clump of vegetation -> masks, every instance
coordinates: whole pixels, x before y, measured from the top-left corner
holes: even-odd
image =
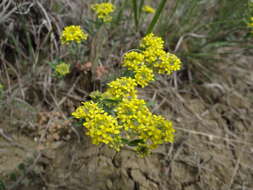
[[[98,4],[93,4],[91,5],[92,9],[96,14],[98,18],[99,20],[100,18],[103,22],[107,23],[112,21],[112,18],[111,13],[114,12],[114,11],[116,7],[111,3],[96,3]]]
[[[70,73],[70,65],[63,62],[60,63],[55,66],[55,71],[58,75],[63,76],[64,76],[69,73]]]
[[[80,26],[76,26],[73,25],[65,27],[63,31],[61,36],[61,40],[62,44],[68,44],[72,42],[80,43],[85,40],[87,40],[88,35],[85,33],[83,31]]]
[[[131,51],[125,54],[123,66],[127,67],[128,70],[132,72],[132,77],[121,77],[109,83],[107,90],[103,93],[98,92],[92,96],[93,100],[92,101],[84,102],[82,106],[78,107],[72,114],[75,118],[84,120],[83,125],[87,130],[86,134],[91,136],[93,144],[104,143],[118,151],[125,145],[134,146],[136,151],[141,155],[145,155],[160,144],[168,142],[173,142],[175,131],[172,126],[172,122],[166,120],[161,116],[152,114],[149,110],[147,104],[144,100],[138,98],[136,87],[138,85],[143,88],[153,81],[155,73],[169,74],[180,69],[181,67],[181,62],[174,54],[166,53],[164,50],[164,41],[160,38],[151,33],[149,34],[141,40],[139,52]]]

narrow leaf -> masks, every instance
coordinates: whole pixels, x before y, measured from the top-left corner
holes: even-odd
[[[138,20],[138,13],[137,0],[132,0],[133,11],[134,13],[134,18],[135,22],[136,30],[138,29],[138,23],[139,25]]]
[[[148,27],[146,34],[146,35],[152,32],[154,28],[154,27],[158,21],[159,18],[165,6],[167,0],[161,0],[161,1],[158,7],[152,20]]]

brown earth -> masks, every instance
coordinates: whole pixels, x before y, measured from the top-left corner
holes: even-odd
[[[239,51],[231,56],[225,58],[223,63],[219,62],[209,65],[201,64],[211,71],[210,80],[201,84],[192,83],[188,84],[181,83],[172,88],[169,81],[163,78],[159,83],[143,91],[142,95],[145,99],[156,100],[157,103],[152,111],[162,114],[169,119],[173,120],[176,131],[175,143],[165,145],[154,151],[152,155],[142,158],[138,157],[129,148],[117,153],[104,146],[98,147],[91,144],[89,138],[81,135],[82,133],[74,128],[70,131],[59,124],[65,117],[54,113],[47,114],[44,119],[38,118],[42,108],[35,108],[16,98],[11,110],[5,110],[5,117],[1,116],[0,127],[0,178],[5,182],[7,189],[28,190],[38,189],[53,190],[159,190],[194,190],[203,189],[208,190],[253,189],[253,118],[253,61],[252,56],[244,55]],[[5,102],[9,105],[14,102]],[[56,132],[59,128],[61,133]],[[50,130],[53,125],[55,129]],[[59,121],[58,125],[55,120]],[[199,76],[195,74],[195,78]]]

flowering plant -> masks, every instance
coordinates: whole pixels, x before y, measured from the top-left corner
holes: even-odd
[[[81,41],[87,40],[88,35],[82,30],[80,26],[71,25],[66,27],[65,27],[61,35],[61,40],[62,44],[69,44],[71,42],[81,43]]]
[[[58,74],[60,76],[64,76],[68,74],[69,72],[70,74],[70,65],[63,62],[60,63],[55,66],[55,70],[56,74]]]
[[[103,21],[103,22],[108,23],[106,22],[111,22],[112,18],[111,13],[114,12],[115,8],[115,6],[111,3],[96,3],[91,6],[92,10],[96,13],[97,17]]]
[[[167,120],[161,116],[152,114],[144,100],[138,98],[137,87],[139,86],[143,88],[153,81],[155,73],[165,74],[169,74],[180,69],[181,67],[181,62],[175,55],[164,51],[164,41],[160,38],[151,33],[144,37],[141,41],[139,51],[130,51],[124,55],[123,66],[134,74],[130,77],[121,77],[109,83],[107,88],[104,93],[98,92],[94,92],[90,95],[92,99],[91,101],[83,102],[72,114],[74,117],[83,121],[83,125],[87,130],[86,134],[90,136],[94,144],[98,144],[103,143],[107,144],[118,152],[123,146],[133,146],[136,152],[143,156],[148,154],[153,149],[161,144],[174,141],[174,134],[175,130],[173,129],[172,122]]]
[[[53,60],[55,61],[48,62],[49,65],[52,69],[54,73],[53,72],[53,76],[59,79],[61,79],[71,72],[71,65],[66,63],[63,61],[57,60]]]

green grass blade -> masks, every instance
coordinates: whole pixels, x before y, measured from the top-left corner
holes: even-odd
[[[4,183],[1,179],[0,181],[0,190],[6,190],[6,188]]]
[[[122,19],[123,13],[127,6],[127,0],[125,0],[119,8],[118,14],[117,15],[114,21],[114,24],[117,25],[119,24]]]
[[[137,0],[132,0],[132,4],[134,15],[135,25],[137,31],[138,28],[138,23],[139,25],[138,20],[138,11]]]
[[[145,0],[140,0],[140,2],[138,10],[138,19],[140,19],[141,18],[142,10],[144,3]]]
[[[148,27],[146,34],[148,34],[152,32],[154,28],[154,27],[158,21],[159,18],[165,6],[167,0],[161,0],[161,1],[158,7],[152,20]]]

